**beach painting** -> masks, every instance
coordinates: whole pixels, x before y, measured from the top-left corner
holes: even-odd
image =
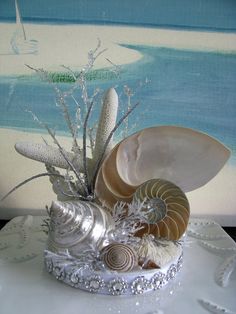
[[[24,0],[7,0],[0,3],[0,144],[1,151],[0,166],[0,197],[5,194],[15,185],[31,176],[45,171],[44,165],[25,158],[14,151],[14,143],[21,141],[44,142],[53,143],[45,129],[32,118],[32,113],[54,130],[64,147],[70,149],[71,139],[63,117],[57,106],[55,96],[55,86],[63,91],[73,90],[74,79],[70,72],[78,73],[88,63],[88,52],[100,45],[99,49],[104,50],[96,61],[95,65],[87,79],[88,92],[92,93],[97,88],[101,93],[111,86],[116,88],[120,101],[120,116],[127,108],[127,90],[133,102],[138,101],[139,105],[124,126],[117,133],[117,141],[126,133],[132,133],[146,127],[158,125],[176,125],[192,128],[208,134],[225,144],[232,152],[230,159],[220,173],[203,187],[188,194],[192,215],[197,216],[212,217],[224,225],[236,225],[236,202],[235,198],[236,170],[236,3],[232,1],[208,0],[180,0],[119,1],[47,0],[36,1]],[[9,218],[19,215],[45,213],[45,206],[50,204],[55,197],[47,178],[41,178],[23,186],[0,204],[0,218]],[[99,100],[90,122],[96,124],[99,114],[100,107]],[[48,74],[49,80],[39,76],[34,69],[44,69]],[[72,98],[70,110],[72,115],[75,103]],[[79,91],[71,95],[78,100]]]

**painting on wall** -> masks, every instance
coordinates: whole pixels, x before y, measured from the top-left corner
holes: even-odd
[[[72,73],[79,73],[88,62],[88,53],[100,44],[99,48],[101,52],[87,78],[87,86],[89,94],[99,89],[99,97],[90,122],[95,126],[98,119],[102,94],[109,87],[115,87],[119,96],[119,114],[123,114],[129,105],[129,99],[140,104],[117,134],[117,141],[127,132],[132,133],[143,128],[156,125],[177,125],[191,128],[204,132],[224,143],[232,152],[230,160],[220,173],[210,182],[203,187],[188,194],[193,215],[204,215],[218,217],[220,222],[224,224],[232,223],[235,211],[234,187],[236,183],[236,91],[235,87],[236,71],[236,5],[233,1],[207,0],[180,1],[174,0],[122,1],[70,0],[44,0],[40,1],[20,0],[7,0],[0,3],[0,143],[1,150],[0,167],[1,178],[0,187],[0,196],[4,195],[14,186],[28,177],[45,171],[44,166],[40,163],[25,158],[14,151],[14,143],[21,141],[46,142],[51,141],[45,129],[32,116],[32,112],[41,121],[53,129],[65,147],[70,147],[71,141],[67,127],[62,114],[57,105],[55,90],[70,91],[69,110],[73,115],[76,102],[81,101],[81,90],[73,88],[75,83]],[[43,213],[46,206],[55,198],[47,178],[41,178],[23,186],[0,204],[0,218],[7,218],[26,213]],[[44,69],[47,75],[41,76],[34,69]],[[228,216],[228,220],[220,220]]]

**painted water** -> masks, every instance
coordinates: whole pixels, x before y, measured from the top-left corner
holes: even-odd
[[[171,0],[134,0],[128,0],[124,1],[116,0],[105,0],[99,1],[99,6],[97,0],[49,0],[34,1],[30,0],[18,0],[22,16],[25,22],[34,23],[57,23],[89,24],[112,25],[123,25],[149,27],[208,30],[232,32],[236,31],[236,2],[232,0]],[[0,20],[7,22],[15,20],[15,13],[14,0],[7,0],[5,1],[0,1]]]
[[[142,60],[122,67],[118,78],[112,75],[96,75],[88,81],[89,90],[99,87],[103,90],[111,86],[116,86],[121,99],[120,114],[126,110],[127,103],[123,93],[123,86],[127,85],[134,91],[132,102],[139,102],[139,106],[129,119],[132,132],[152,125],[179,125],[193,128],[205,132],[223,142],[233,151],[235,159],[236,149],[236,133],[235,129],[236,115],[236,91],[235,87],[236,69],[236,54],[229,54],[189,51],[143,46],[133,46],[129,45],[128,48],[137,50],[143,55]],[[33,75],[29,76],[0,77],[0,126],[4,127],[34,131],[39,131],[39,126],[25,110],[31,110],[38,116],[40,120],[48,124],[59,133],[68,133],[67,128],[59,109],[55,104],[55,94],[51,85]],[[60,82],[60,73],[56,78],[56,84],[63,90],[70,89],[71,83]],[[100,108],[96,105],[91,123],[97,120]],[[76,105],[72,101],[70,108],[72,115]]]

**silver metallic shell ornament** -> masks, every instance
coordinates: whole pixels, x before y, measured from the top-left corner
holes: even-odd
[[[187,227],[190,214],[189,204],[185,195],[181,189],[174,184],[168,181],[160,179],[152,179],[142,184],[136,191],[134,195],[134,201],[145,201],[145,206],[143,210],[147,211],[147,214],[149,223],[144,224],[144,228],[139,231],[138,235],[141,236],[144,234],[152,234],[157,237],[172,240],[178,240],[184,233]]]
[[[49,238],[48,245],[51,250],[55,252],[62,253],[68,252],[73,256],[78,256],[83,248],[93,245],[100,249],[104,246],[108,244],[109,232],[111,232],[114,226],[110,214],[107,212],[100,206],[95,203],[82,201],[68,201],[66,202],[54,201],[50,209],[50,217],[51,219],[49,231]]]
[[[114,271],[126,272],[131,270],[136,266],[138,265],[137,255],[133,248],[131,246],[120,243],[112,243],[102,249],[101,254],[104,263],[107,267],[108,268]]]

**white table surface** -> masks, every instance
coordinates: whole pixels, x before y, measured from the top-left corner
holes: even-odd
[[[173,281],[169,282],[167,286],[161,290],[138,296],[117,297],[92,294],[75,289],[59,282],[52,276],[45,271],[43,261],[43,251],[45,246],[46,236],[41,227],[43,217],[24,216],[13,218],[0,232],[0,314],[7,314],[67,314],[114,313],[121,314],[125,313],[160,314],[189,313],[193,314],[210,313],[236,313],[236,273],[235,269],[236,259],[236,246],[234,242],[223,230],[218,224],[205,220],[191,219],[184,245],[184,264],[182,270]],[[224,278],[225,287],[222,287],[222,282],[220,278]]]

